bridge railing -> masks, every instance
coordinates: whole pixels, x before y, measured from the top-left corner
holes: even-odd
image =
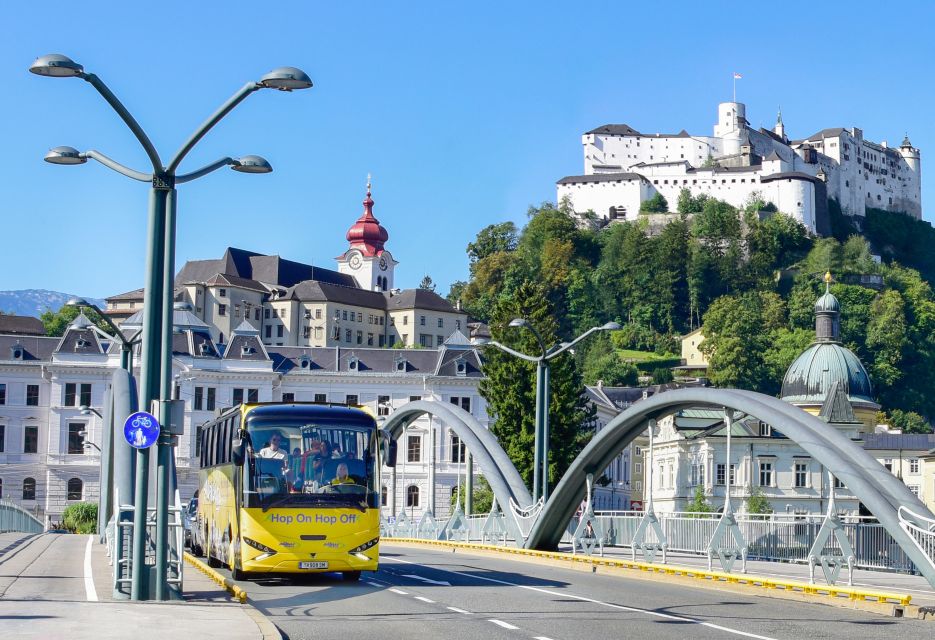
[[[41,533],[45,530],[44,523],[22,507],[8,500],[4,500],[0,499],[0,533],[7,532]]]

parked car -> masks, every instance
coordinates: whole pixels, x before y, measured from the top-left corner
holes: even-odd
[[[182,521],[184,532],[183,542],[185,547],[191,548],[192,544],[192,528],[197,516],[198,498],[197,494],[191,498],[187,506],[183,508],[182,517]]]

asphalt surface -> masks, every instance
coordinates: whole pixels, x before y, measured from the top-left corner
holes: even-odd
[[[847,609],[674,585],[660,580],[635,579],[600,573],[595,574],[505,559],[428,549],[415,549],[383,544],[380,571],[365,574],[359,583],[345,583],[338,574],[311,575],[298,580],[259,579],[242,582],[251,603],[270,618],[288,640],[323,638],[375,640],[430,638],[477,640],[582,640],[586,638],[760,638],[862,638],[925,638],[935,636],[933,622],[893,618]]]

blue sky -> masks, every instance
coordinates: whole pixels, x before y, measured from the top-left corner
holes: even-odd
[[[788,135],[799,138],[829,126],[859,126],[868,139],[898,144],[906,131],[923,155],[923,170],[935,137],[930,121],[935,40],[926,33],[935,19],[935,6],[927,3],[756,3],[489,3],[162,2],[158,4],[50,1],[38,10],[24,2],[4,4],[0,43],[0,68],[5,88],[0,113],[8,162],[1,177],[4,249],[0,254],[0,289],[44,288],[102,297],[142,286],[144,266],[147,187],[94,164],[63,168],[41,162],[47,149],[61,144],[100,151],[143,170],[147,159],[131,134],[90,86],[79,80],[39,78],[25,70],[37,55],[54,52],[68,55],[107,82],[147,131],[166,160],[194,128],[241,85],[280,65],[299,66],[315,80],[314,90],[291,93],[255,92],[200,143],[181,167],[190,170],[224,155],[260,154],[276,169],[263,177],[223,170],[179,188],[178,266],[188,259],[217,257],[230,245],[332,268],[346,245],[344,234],[360,213],[367,173],[373,173],[375,213],[391,234],[387,246],[398,260],[396,286],[414,287],[427,272],[445,294],[452,281],[467,278],[466,245],[484,225],[507,220],[524,223],[528,205],[555,198],[555,180],[582,171],[580,134],[601,124],[624,122],[640,130],[710,133],[718,102],[730,99],[732,71],[744,74],[736,88],[753,126],[772,126],[780,104]],[[931,221],[935,195],[932,179],[923,179],[923,208]]]

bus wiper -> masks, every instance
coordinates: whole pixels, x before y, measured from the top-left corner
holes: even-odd
[[[301,494],[288,494],[277,500],[271,500],[263,505],[262,511],[265,513],[268,509],[276,507],[281,506],[290,502],[294,501],[296,497],[303,495]]]

